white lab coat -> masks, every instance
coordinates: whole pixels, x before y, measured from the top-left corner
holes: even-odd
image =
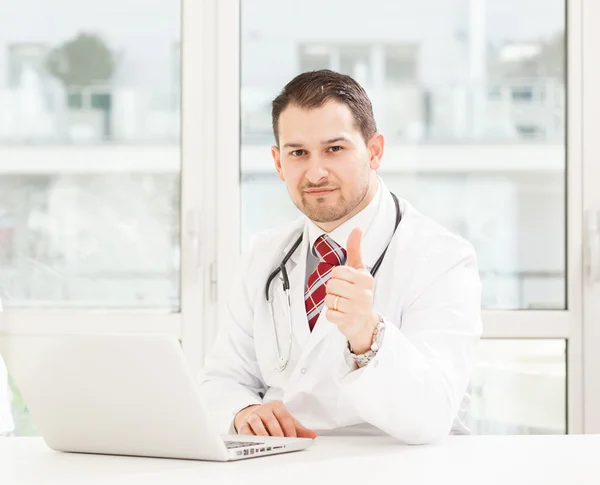
[[[308,239],[306,219],[302,218],[286,227],[259,236],[242,258],[237,277],[230,286],[228,318],[221,323],[217,339],[200,377],[201,389],[220,433],[232,433],[232,420],[238,411],[251,404],[280,400],[302,424],[320,434],[343,434],[386,433],[406,443],[418,444],[435,441],[451,432],[464,433],[470,393],[469,385],[476,349],[482,330],[480,311],[481,288],[475,252],[469,243],[450,233],[400,198],[402,219],[375,279],[374,307],[385,319],[386,328],[382,345],[375,359],[360,370],[348,363],[346,338],[327,320],[323,311],[313,331],[309,332],[303,297]],[[265,296],[265,282],[303,230],[305,239],[287,263],[292,295],[293,344],[290,361],[285,371],[276,372],[277,354],[272,320]],[[369,269],[382,251],[373,254],[374,248],[385,247],[393,231],[396,211],[391,194],[383,186],[383,200],[369,229],[363,237],[362,251]],[[277,277],[272,284],[275,291],[275,316],[282,352],[287,353],[289,334],[281,281]]]

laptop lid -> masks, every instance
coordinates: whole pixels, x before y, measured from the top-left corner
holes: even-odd
[[[228,460],[228,454],[222,439],[213,427],[208,412],[203,403],[200,392],[177,339],[171,336],[138,334],[52,335],[28,335],[0,334],[0,352],[24,399],[40,433],[49,447],[61,451],[215,460]]]

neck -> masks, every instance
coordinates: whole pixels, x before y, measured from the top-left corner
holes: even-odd
[[[335,221],[320,223],[314,223],[328,234],[353,217],[365,208],[366,208],[376,195],[379,185],[379,179],[375,174],[369,182],[369,187],[362,201],[351,211],[342,218]]]

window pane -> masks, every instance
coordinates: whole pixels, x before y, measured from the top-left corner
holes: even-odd
[[[566,398],[566,349],[564,340],[485,340],[480,343],[479,360],[472,384],[471,431],[475,434],[563,434],[567,433]]]
[[[45,2],[25,0],[6,6],[0,16],[0,296],[5,307],[99,307],[164,308],[176,311],[179,307],[180,87],[180,2],[167,1],[108,0],[104,2],[80,2],[72,0]]]
[[[387,139],[381,173],[387,187],[453,231],[472,241],[477,251],[484,288],[483,306],[490,309],[564,309],[566,305],[565,210],[565,125],[566,99],[564,79],[565,0],[426,0],[421,2],[373,0],[367,10],[359,0],[308,1],[301,10],[290,0],[251,0],[242,2],[242,235],[244,245],[254,233],[280,224],[299,215],[274,171],[269,149],[274,140],[271,128],[270,102],[287,82],[304,70],[328,67],[355,77],[365,87],[373,103],[378,128]]]

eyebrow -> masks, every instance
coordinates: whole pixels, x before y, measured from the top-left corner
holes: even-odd
[[[326,145],[334,143],[341,141],[347,142],[351,141],[349,139],[343,136],[339,136],[322,142],[322,145]],[[302,148],[304,145],[300,143],[285,143],[282,148]]]

